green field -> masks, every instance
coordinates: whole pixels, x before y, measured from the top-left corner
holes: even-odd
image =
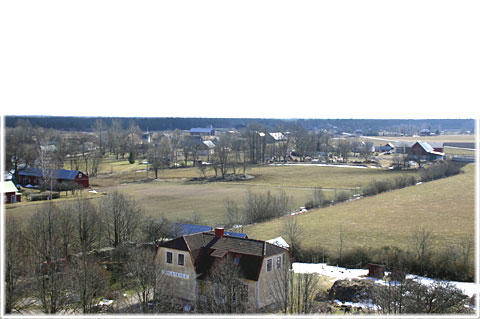
[[[412,233],[416,227],[425,227],[431,231],[437,244],[444,247],[450,244],[457,243],[463,238],[469,238],[473,239],[475,219],[475,190],[474,175],[475,167],[472,163],[464,167],[464,174],[438,180],[353,201],[325,208],[319,209],[294,217],[285,217],[277,220],[249,226],[244,229],[252,238],[269,239],[282,235],[282,229],[285,218],[297,218],[303,229],[303,244],[307,247],[339,247],[339,228],[343,230],[343,238],[345,247],[351,246],[378,247],[389,245],[407,249],[412,243]]]

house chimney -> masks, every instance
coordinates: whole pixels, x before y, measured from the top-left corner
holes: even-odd
[[[218,227],[216,228],[215,229],[215,236],[218,237],[222,237],[224,234],[224,228]]]

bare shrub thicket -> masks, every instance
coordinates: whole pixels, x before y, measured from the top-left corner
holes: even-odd
[[[439,161],[439,162],[432,164],[427,167],[424,167],[419,170],[420,177],[422,181],[429,181],[458,174],[461,172],[459,165],[451,161]]]
[[[387,282],[383,285],[374,285],[370,292],[373,303],[378,306],[381,314],[427,314],[472,313],[474,311],[465,306],[468,302],[469,297],[465,295],[458,289],[451,284],[444,282],[437,281],[430,285],[424,285],[416,281],[409,279]]]
[[[293,201],[292,197],[286,195],[286,193],[282,190],[277,193],[279,194],[273,194],[269,191],[266,193],[257,193],[248,190],[244,199],[243,207],[239,207],[234,201],[228,199],[225,203],[227,222],[229,225],[236,224],[248,224],[271,219],[286,215],[292,210]]]

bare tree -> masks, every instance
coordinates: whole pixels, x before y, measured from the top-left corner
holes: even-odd
[[[413,233],[413,239],[415,251],[415,254],[420,264],[420,271],[423,273],[425,269],[425,265],[431,256],[433,250],[432,231],[431,231],[424,227],[420,227],[415,229]]]
[[[225,202],[225,206],[227,221],[227,225],[231,226],[236,225],[243,224],[243,214],[235,201],[228,198]]]
[[[6,313],[21,312],[27,304],[22,300],[27,292],[28,264],[28,253],[26,245],[26,237],[19,220],[14,217],[6,217],[5,222],[5,252],[4,266],[5,284],[4,291],[5,311]]]
[[[418,314],[427,313],[431,314],[468,313],[474,312],[466,306],[469,298],[458,289],[447,282],[436,281],[431,285],[427,286],[415,281],[411,279],[402,279],[395,281],[389,281],[382,285],[375,284],[372,288],[369,293],[374,303],[378,307],[381,314]]]
[[[32,216],[29,222],[29,238],[30,248],[33,253],[33,261],[31,265],[35,280],[35,291],[44,312],[52,314],[57,313],[66,307],[68,282],[65,271],[66,261],[62,259],[63,254],[62,252],[61,241],[57,232],[58,228],[58,209],[52,203],[42,207]]]
[[[162,168],[168,167],[170,162],[171,146],[170,140],[165,136],[161,138],[158,144],[156,144],[149,149],[147,153],[147,158],[151,165],[154,171],[156,180],[158,177],[158,170]]]
[[[292,257],[296,257],[299,250],[301,241],[303,236],[303,230],[301,226],[298,222],[297,217],[289,217],[284,220],[282,231],[285,235],[287,241],[290,245],[290,253]]]
[[[200,311],[212,313],[245,313],[249,311],[248,298],[248,285],[241,280],[243,276],[238,265],[234,264],[233,256],[229,254],[221,260],[217,260],[211,268],[206,283],[207,287],[206,300],[198,305]]]
[[[33,137],[36,135],[35,130],[32,126],[29,121],[17,121],[16,128],[5,128],[5,170],[13,170],[13,179],[14,183],[18,183],[18,173],[25,168],[33,164],[37,157],[36,144]]]
[[[133,240],[135,236],[135,232],[137,229],[141,220],[142,210],[136,201],[117,191],[114,191],[106,196],[100,205],[100,210],[102,213],[102,217],[107,235],[111,245],[115,247],[126,241]]]
[[[371,146],[370,142],[364,142],[360,148],[360,151],[361,157],[362,155],[365,160],[365,162],[368,162],[372,153]]]
[[[346,163],[348,160],[349,154],[351,150],[351,143],[349,140],[345,139],[339,139],[338,141],[337,139],[336,147],[337,153],[343,158],[343,162]]]
[[[123,145],[125,140],[125,131],[123,130],[122,123],[120,119],[113,119],[111,125],[108,129],[107,135],[108,139],[108,143],[110,148],[110,151],[116,155],[116,159],[118,160],[119,156],[122,152],[122,149],[124,149]],[[123,155],[122,153],[122,157],[123,159]]]
[[[71,277],[72,286],[71,287],[72,291],[78,296],[80,309],[85,314],[98,312],[97,306],[98,299],[108,291],[108,282],[109,274],[93,257],[82,252],[77,258],[73,258],[70,265],[68,273]]]
[[[291,304],[291,284],[293,280],[292,278],[294,275],[293,271],[289,265],[284,265],[281,269],[277,269],[272,280],[268,282],[267,288],[269,293],[282,313],[287,314],[289,311]]]
[[[319,139],[319,151],[322,152],[326,163],[329,163],[330,159],[329,158],[330,153],[332,149],[332,142],[331,137],[329,133],[326,132],[322,134]]]
[[[143,312],[149,312],[148,302],[154,298],[156,275],[156,269],[154,261],[154,253],[145,249],[132,250],[130,254],[130,259],[127,264],[127,270],[131,275],[132,280],[131,285],[136,294]]]
[[[142,233],[142,242],[153,242],[157,244],[161,243],[171,236],[172,230],[172,223],[168,219],[163,216],[157,217],[145,216],[140,226]]]
[[[291,275],[289,279],[290,283],[290,291],[289,293],[290,297],[289,312],[292,314],[306,314],[314,312],[315,309],[314,304],[314,297],[318,294],[319,290],[319,284],[318,275],[315,273],[303,273],[299,274]]]
[[[107,127],[105,123],[102,119],[96,119],[93,125],[92,124],[92,129],[94,132],[96,136],[96,145],[99,151],[102,156],[105,154],[105,148],[107,144]]]

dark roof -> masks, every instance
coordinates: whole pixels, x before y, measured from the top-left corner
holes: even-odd
[[[211,128],[192,128],[191,127],[190,132],[199,133],[210,133],[215,129]]]
[[[173,233],[177,236],[181,236],[211,231],[213,230],[213,228],[209,226],[191,224],[183,223],[178,223],[176,222],[172,224],[173,229]],[[225,232],[225,235],[242,238],[247,238],[247,234],[243,233],[229,232]]]
[[[228,236],[216,237],[214,231],[208,231],[179,237],[161,244],[160,247],[176,249],[190,252],[194,261],[196,273],[201,276],[205,276],[214,262],[215,258],[222,259],[229,255],[240,255],[240,267],[244,277],[251,280],[257,280],[261,269],[263,258],[284,253],[286,249],[277,246],[264,241],[251,239]]]
[[[80,173],[81,173],[85,176],[88,176],[87,175],[78,170],[73,170],[55,169],[51,170],[49,169],[45,171],[48,175],[52,174],[52,176],[58,179],[70,180],[74,180],[76,176]],[[40,177],[44,176],[41,168],[27,168],[23,170],[21,170],[18,174],[18,175],[27,176],[31,176]]]

